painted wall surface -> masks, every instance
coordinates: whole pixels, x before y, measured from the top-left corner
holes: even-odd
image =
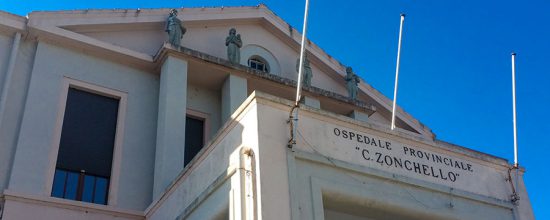
[[[7,189],[10,172],[7,172],[11,169],[15,153],[15,149],[17,144],[17,140],[25,106],[25,102],[27,95],[27,91],[31,77],[32,65],[34,62],[34,57],[36,50],[36,43],[34,42],[22,41],[19,48],[12,78],[10,83],[6,102],[6,106],[4,114],[0,124],[0,139],[3,145],[0,155],[0,189]]]
[[[39,42],[36,55],[17,148],[12,175],[9,185],[9,190],[36,195],[50,196],[49,185],[46,180],[52,175],[51,171],[55,165],[57,152],[52,152],[52,144],[57,137],[54,136],[61,95],[66,92],[61,90],[63,78],[67,77],[77,80],[128,93],[123,139],[121,169],[119,183],[120,187],[109,192],[118,194],[117,207],[138,210],[142,210],[151,202],[152,180],[154,163],[158,94],[158,76],[140,70],[88,55],[43,42]],[[28,162],[32,157],[32,163]]]
[[[259,149],[259,163],[261,175],[260,185],[262,186],[261,191],[261,207],[263,219],[298,219],[300,218],[291,218],[290,204],[294,202],[290,195],[292,192],[289,185],[289,175],[287,163],[287,144],[289,140],[289,125],[287,122],[289,114],[280,114],[283,110],[277,109],[262,103],[258,108],[259,115],[258,119],[260,148]]]
[[[197,28],[189,28],[183,39],[183,46],[190,48],[223,58],[227,57],[226,52],[225,41],[230,27],[235,27],[242,38],[244,48],[249,45],[258,45],[264,48],[268,51],[272,53],[277,60],[281,71],[278,75],[291,79],[297,79],[296,64],[296,60],[299,56],[298,52],[287,45],[264,28],[259,25],[248,25],[220,26],[213,26]],[[313,74],[312,85],[318,87],[331,91],[345,95],[346,91],[343,82],[336,82],[327,76],[323,77],[318,68],[312,64]],[[250,57],[241,57],[241,62],[246,61]]]
[[[213,213],[217,213],[225,210],[220,208],[226,203],[222,200],[229,200],[229,194],[227,186],[223,186],[216,189],[212,194],[213,197],[220,196],[222,203],[214,202],[206,202],[204,208],[201,203],[203,199],[208,200],[209,197],[198,199],[217,178],[228,175],[230,168],[238,166],[239,147],[244,146],[257,150],[257,110],[253,104],[244,110],[237,119],[225,125],[224,129],[214,141],[212,145],[205,147],[198,155],[191,164],[187,166],[188,171],[184,171],[183,177],[176,184],[175,189],[167,195],[165,199],[160,202],[158,208],[154,202],[147,219],[154,220],[175,219],[195,203],[201,205],[197,211],[205,210],[209,210]],[[190,218],[195,219],[197,213],[191,213]],[[222,185],[229,183],[224,181]],[[231,188],[239,187],[231,185]]]
[[[14,157],[19,132],[23,115],[28,88],[31,76],[32,66],[36,49],[36,42],[28,41],[21,41],[17,55],[17,57],[11,82],[9,82],[9,88],[6,103],[6,107],[3,116],[0,120],[0,140],[1,145],[0,150],[0,191],[8,187],[9,177]],[[5,51],[11,51],[11,46],[7,49]]]
[[[187,108],[189,109],[207,114],[209,118],[209,130],[207,139],[210,140],[217,132],[221,125],[221,103],[220,92],[207,89],[196,86],[188,83],[187,88]],[[193,72],[189,74],[194,74]]]
[[[8,64],[13,41],[13,35],[6,33],[0,32],[0,49],[1,47],[0,54],[0,92],[1,90],[5,79],[5,75],[7,70],[7,64]]]
[[[297,50],[293,49],[260,25],[256,24],[239,24],[230,26],[210,26],[206,25],[198,27],[196,26],[187,27],[187,31],[183,37],[182,46],[215,56],[226,59],[227,55],[225,40],[231,27],[235,27],[242,38],[244,49],[250,45],[259,46],[270,52],[275,58],[277,63],[270,63],[271,66],[276,65],[280,72],[274,73],[283,77],[295,80],[297,78],[296,61],[299,55]],[[151,55],[155,55],[158,49],[166,39],[166,33],[159,27],[159,29],[151,30],[137,30],[121,32],[84,32],[83,34],[114,44]],[[313,86],[338,93],[347,96],[347,91],[345,88],[345,80],[338,81],[321,72],[317,66],[312,64],[313,77],[312,82]],[[245,65],[249,57],[241,56],[241,63]]]
[[[144,219],[143,217],[126,215],[114,212],[108,213],[91,210],[79,210],[68,207],[60,208],[62,207],[49,206],[37,203],[24,202],[8,200],[6,203],[6,211],[2,219],[11,220],[35,219],[54,220],[94,219],[115,220],[140,220]]]
[[[111,44],[134,50],[143,53],[153,56],[157,53],[159,49],[163,42],[167,40],[167,35],[159,24],[159,29],[155,30],[147,29],[133,29],[115,31],[103,32],[82,32],[86,35],[99,40],[111,43]]]
[[[354,125],[334,124],[335,121],[322,118],[302,117],[299,130],[303,135],[299,140],[299,149],[304,151],[313,153],[317,151],[325,155],[345,162],[393,173],[411,178],[483,195],[506,201],[511,193],[508,182],[503,181],[507,175],[507,168],[502,166],[496,166],[474,158],[469,158],[425,143],[413,141],[398,137],[394,137],[376,130],[367,129]]]
[[[325,213],[324,214],[325,220],[374,220],[376,219],[361,217],[363,216],[358,216],[345,213],[331,210],[327,209],[325,209]]]
[[[528,203],[518,208],[508,201],[512,192],[509,184],[506,180],[506,169],[503,165],[474,157],[449,151],[434,144],[382,132],[374,125],[356,122],[345,117],[313,109],[301,110],[297,136],[297,145],[291,150],[287,150],[286,146],[289,129],[287,122],[289,106],[283,106],[259,99],[258,103],[260,132],[259,145],[262,194],[262,212],[265,220],[277,216],[281,219],[287,219],[288,209],[292,210],[291,214],[293,219],[323,219],[325,214],[324,203],[325,197],[334,200],[331,204],[353,204],[362,209],[370,208],[381,212],[407,213],[404,217],[413,219],[514,219],[514,213],[520,213],[520,219],[533,219],[531,208]],[[426,153],[434,154],[465,163],[460,168],[439,164],[401,152],[404,146]],[[334,134],[334,128],[360,134],[376,139],[376,146],[372,144],[359,143],[356,138],[345,138]],[[392,159],[398,158],[419,164],[419,171],[396,167],[385,162],[385,155]],[[451,172],[457,175],[451,180],[448,175],[443,177],[434,171],[440,169],[443,174]],[[386,142],[390,142],[391,150],[387,149]],[[520,186],[520,195],[526,193]],[[378,161],[377,155],[381,155],[382,161]]]

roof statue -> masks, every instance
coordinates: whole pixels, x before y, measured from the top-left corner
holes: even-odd
[[[307,86],[311,86],[311,81],[313,74],[312,76],[312,71],[308,57],[307,53],[304,54],[303,69],[303,76],[302,85]],[[296,64],[296,71],[299,72],[299,66],[300,60],[298,57]]]
[[[165,30],[168,34],[169,38],[169,43],[173,46],[177,48],[181,47],[181,40],[186,31],[186,28],[182,26],[182,21],[178,18],[177,17],[178,12],[176,9],[172,9],[166,21],[166,25]]]
[[[240,34],[237,34],[236,29],[232,27],[229,31],[229,36],[227,36],[225,44],[227,47],[227,57],[230,62],[234,64],[236,64],[240,63],[240,49],[242,46],[242,42]]]
[[[349,98],[354,100],[357,99],[358,85],[359,82],[360,84],[360,79],[353,71],[351,67],[347,67],[346,70],[346,74],[345,78],[346,82],[346,86],[349,96]]]

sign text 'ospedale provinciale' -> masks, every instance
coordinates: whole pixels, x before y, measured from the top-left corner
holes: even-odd
[[[388,141],[369,135],[347,130],[342,128],[334,128],[333,133],[337,138],[341,138],[355,143],[354,149],[363,160],[376,164],[383,167],[391,167],[404,170],[411,173],[414,173],[423,177],[438,179],[445,181],[455,182],[460,178],[461,174],[468,173],[473,173],[474,169],[472,164],[467,162],[444,155],[431,152],[411,146],[399,143],[395,143]]]

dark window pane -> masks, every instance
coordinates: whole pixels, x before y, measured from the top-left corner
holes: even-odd
[[[78,173],[68,172],[67,178],[66,185],[65,195],[64,198],[75,200],[76,199],[78,183],[79,174]]]
[[[257,69],[260,70],[264,71],[264,65],[259,63]]]
[[[194,158],[204,145],[204,122],[203,120],[190,117],[186,117],[186,121],[185,148],[184,165],[186,165]]]
[[[110,176],[118,110],[119,100],[87,92],[72,88],[70,88],[68,93],[57,162],[57,167],[73,171],[85,170],[87,173],[106,177]]]
[[[82,201],[89,202],[93,202],[94,189],[95,185],[95,180],[96,178],[94,176],[86,175],[84,178],[83,192],[82,197]]]
[[[94,196],[94,201],[92,202],[99,204],[106,204],[107,199],[108,187],[109,182],[108,179],[99,177],[97,178],[96,179],[96,186]]]
[[[64,196],[65,182],[67,177],[67,173],[64,171],[56,169],[54,176],[54,180],[52,190],[52,196],[54,197],[63,198]]]
[[[73,88],[69,88],[67,99],[59,149],[56,167],[56,172],[52,189],[52,196],[75,200],[105,204],[107,203],[107,198],[108,188],[111,171],[114,143],[119,103],[118,99],[103,96]]]

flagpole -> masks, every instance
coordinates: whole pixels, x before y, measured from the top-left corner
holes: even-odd
[[[518,194],[517,193],[517,189],[519,186],[519,169],[518,154],[517,131],[517,125],[516,102],[516,93],[515,70],[515,61],[516,53],[512,52],[511,54],[512,70],[512,87],[513,109],[513,115],[514,149],[514,164],[512,168],[511,168],[509,172],[513,169],[515,169],[515,184],[516,185],[512,184],[513,192],[511,200],[513,203],[517,205],[520,198]],[[510,181],[512,182],[511,178]]]
[[[303,68],[305,49],[306,45],[305,44],[306,40],[309,9],[309,0],[306,0],[305,5],[304,20],[303,24],[301,44],[300,51],[300,57],[298,74],[297,85],[295,104],[291,110],[290,115],[289,121],[291,125],[291,138],[289,141],[288,147],[291,148],[297,143],[295,139],[297,131],[298,123],[298,110],[299,104],[301,97],[302,82]]]
[[[305,45],[307,30],[308,18],[309,4],[309,0],[306,0],[305,10],[304,15],[304,20],[303,25],[302,36],[300,54],[300,58],[298,75],[297,86],[296,96],[295,105],[297,106],[299,103],[301,95],[302,80],[303,70],[303,66],[305,50]]]
[[[513,115],[514,143],[514,167],[518,167],[518,154],[517,133],[517,128],[516,107],[516,92],[515,71],[515,59],[516,53],[512,53],[511,55],[512,67],[512,83],[513,111]]]
[[[401,45],[402,41],[402,35],[403,27],[405,16],[405,14],[401,14],[400,27],[399,35],[398,48],[397,56],[396,73],[394,89],[394,95],[392,111],[391,130],[395,130],[395,116],[397,99],[398,83],[399,72],[400,62]]]

